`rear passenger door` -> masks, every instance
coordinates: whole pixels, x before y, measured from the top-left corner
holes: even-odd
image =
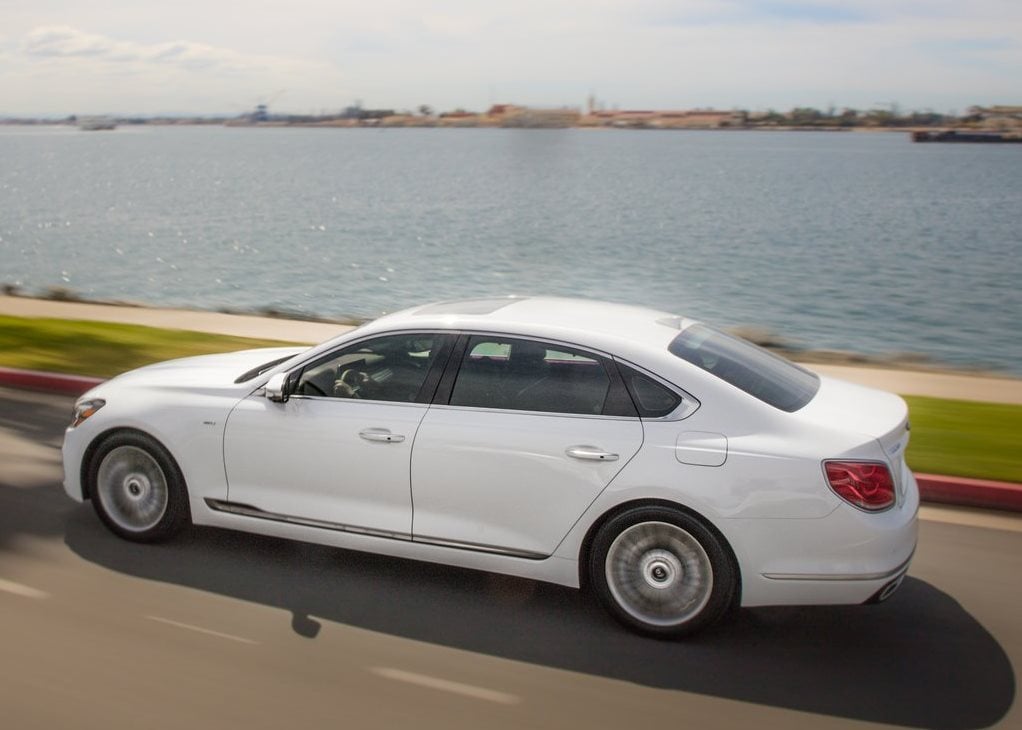
[[[573,524],[642,445],[643,429],[614,363],[600,355],[567,345],[499,335],[463,335],[439,388],[437,398],[420,425],[412,455],[413,533],[416,540],[535,558],[550,555]]]

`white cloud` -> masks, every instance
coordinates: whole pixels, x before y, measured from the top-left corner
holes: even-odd
[[[137,0],[42,0],[6,9],[0,49],[0,114],[103,111],[204,113],[238,111],[281,88],[288,91],[273,104],[280,111],[334,110],[358,98],[376,107],[483,108],[492,101],[579,105],[591,90],[606,102],[635,107],[703,106],[785,108],[798,104],[868,106],[879,100],[898,100],[905,107],[963,108],[972,103],[1019,103],[1017,70],[1022,67],[1022,4],[1014,0],[625,0],[363,0],[292,0],[288,3],[249,0],[242,13],[228,0],[183,0],[159,5]]]
[[[188,41],[177,41],[145,45],[133,42],[116,40],[102,35],[85,32],[69,26],[49,26],[37,28],[28,34],[23,47],[24,54],[31,58],[79,59],[110,63],[166,64],[194,71],[266,71],[302,65],[292,60],[243,54],[232,50]]]
[[[243,111],[274,90],[285,89],[293,104],[306,111],[314,107],[327,89],[340,87],[343,78],[336,67],[329,63],[293,57],[253,54],[187,40],[147,43],[122,40],[64,25],[36,27],[27,34],[0,74],[0,90],[33,90],[31,106],[23,110],[30,113],[152,113],[185,112],[227,113]]]

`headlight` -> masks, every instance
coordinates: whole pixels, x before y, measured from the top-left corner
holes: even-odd
[[[107,403],[102,399],[87,399],[78,401],[73,408],[72,421],[70,427],[72,428],[76,427],[93,415]]]

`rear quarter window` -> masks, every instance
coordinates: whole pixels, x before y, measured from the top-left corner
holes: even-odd
[[[628,390],[640,416],[644,418],[661,418],[669,415],[676,410],[682,401],[681,396],[647,376],[636,371],[618,362],[618,367]]]
[[[685,329],[668,345],[671,353],[772,406],[787,412],[797,411],[810,402],[818,390],[820,383],[818,376],[795,364],[746,341],[702,324],[694,324]]]

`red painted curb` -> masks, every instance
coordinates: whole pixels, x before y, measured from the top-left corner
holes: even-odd
[[[927,474],[915,474],[922,501],[1022,512],[1022,484]],[[0,367],[0,385],[53,392],[70,395],[80,395],[103,381],[98,378],[5,368]]]
[[[963,506],[970,506],[1022,512],[1022,484],[927,474],[915,474],[922,501],[932,502]]]
[[[69,395],[80,395],[104,381],[100,378],[5,368],[0,367],[0,385],[59,393]]]

